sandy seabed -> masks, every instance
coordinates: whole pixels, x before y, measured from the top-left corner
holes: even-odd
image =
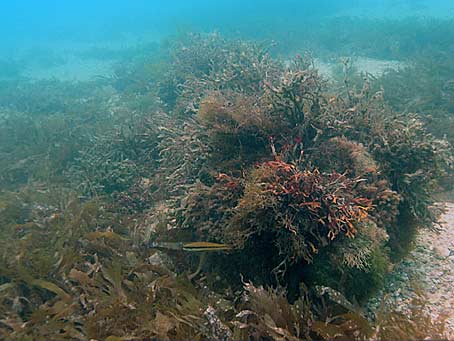
[[[440,227],[437,231],[432,229],[421,229],[415,241],[413,249],[408,256],[395,266],[394,270],[389,274],[385,288],[376,295],[371,301],[372,311],[377,309],[384,297],[387,308],[405,313],[412,311],[414,299],[419,297],[424,299],[426,313],[430,315],[433,321],[445,321],[446,335],[449,340],[454,340],[454,201],[436,205],[444,209],[444,213],[440,218]]]

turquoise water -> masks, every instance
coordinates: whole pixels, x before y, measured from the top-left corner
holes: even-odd
[[[0,5],[0,60],[1,76],[20,75],[29,78],[87,79],[97,76],[109,74],[112,63],[117,61],[132,47],[146,47],[167,37],[188,32],[218,32],[227,37],[250,39],[276,44],[276,51],[282,54],[290,55],[310,50],[319,57],[328,56],[327,49],[339,55],[358,55],[394,59],[398,56],[384,52],[370,51],[368,46],[358,47],[355,42],[364,31],[370,36],[360,38],[369,45],[378,40],[388,39],[390,34],[399,35],[393,25],[398,25],[397,29],[413,30],[414,21],[402,25],[400,21],[408,19],[431,20],[435,18],[447,21],[454,17],[454,3],[450,1],[422,0],[347,0],[343,1],[325,0],[293,0],[273,1],[269,0],[229,1],[176,0],[172,1],[105,1],[59,1],[55,0],[31,1],[20,0],[16,1],[3,1]],[[407,45],[422,40],[426,43],[433,37],[426,34],[434,29],[425,27],[421,23],[411,37],[403,36],[406,41],[397,43],[389,39],[387,50],[392,50],[396,44]],[[449,39],[449,34],[435,24],[435,33],[443,39]],[[392,21],[391,26],[385,21]],[[377,25],[376,20],[383,21]]]
[[[151,0],[119,1],[95,0],[68,1],[46,0],[40,1],[26,0],[6,1],[0,3],[0,29],[2,54],[6,57],[18,51],[41,45],[48,45],[65,47],[71,44],[113,42],[119,44],[137,40],[154,40],[171,33],[183,30],[202,31],[217,31],[252,36],[267,36],[272,37],[310,22],[316,25],[324,18],[334,16],[353,16],[389,18],[394,17],[427,16],[450,17],[454,12],[454,2],[447,0],[348,0],[343,1],[333,0],[289,0],[273,1],[269,0],[229,1],[178,0],[166,1]]]

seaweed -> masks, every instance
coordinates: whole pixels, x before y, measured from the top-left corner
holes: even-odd
[[[256,287],[251,283],[244,283],[244,305],[243,310],[236,315],[235,328],[236,336],[240,339],[248,339],[259,340],[263,339],[282,340],[290,340],[311,339],[310,332],[310,327],[313,317],[307,299],[301,298],[292,304],[288,303],[285,292],[282,288],[274,289],[267,289],[263,287]]]
[[[0,316],[0,338],[5,339],[237,339],[387,339],[392,331],[396,335],[422,338],[427,334],[441,336],[443,321],[432,325],[423,312],[406,317],[396,312],[382,311],[374,318],[367,318],[353,302],[363,303],[383,282],[389,267],[406,252],[420,225],[431,226],[436,217],[431,210],[432,197],[451,157],[448,145],[429,134],[419,116],[405,112],[397,114],[382,91],[367,79],[360,85],[346,79],[341,89],[335,89],[319,74],[310,55],[298,56],[286,64],[272,57],[267,47],[251,42],[225,39],[218,35],[186,35],[162,44],[159,50],[118,67],[113,77],[77,84],[59,82],[9,83],[0,93]],[[157,250],[153,245],[187,242],[213,242],[227,244],[223,253],[208,254],[194,273],[196,259],[186,250]]]
[[[347,340],[351,339],[360,340],[384,340],[391,339],[402,340],[426,338],[433,339],[443,339],[447,337],[445,329],[446,321],[446,317],[442,316],[434,320],[425,310],[425,298],[422,294],[418,294],[412,301],[412,310],[407,314],[397,311],[393,311],[386,308],[386,296],[382,301],[382,305],[372,320],[369,319],[355,309],[354,306],[337,293],[330,290],[325,290],[333,295],[328,298],[343,306],[344,311],[335,316],[331,316],[325,320],[317,320],[313,322],[312,329],[317,335],[323,339],[330,340]],[[343,304],[346,301],[348,305]]]

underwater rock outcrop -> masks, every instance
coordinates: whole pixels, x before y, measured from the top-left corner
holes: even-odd
[[[396,114],[385,102],[382,91],[372,91],[368,80],[359,90],[350,84],[336,92],[317,72],[310,57],[297,57],[288,66],[272,58],[266,49],[256,44],[210,36],[190,35],[168,43],[144,68],[141,63],[134,72],[119,74],[110,81],[118,96],[113,102],[105,99],[97,104],[114,115],[110,126],[100,113],[73,125],[67,107],[38,125],[23,121],[33,133],[64,124],[78,146],[62,139],[63,157],[49,152],[45,169],[27,168],[27,158],[37,150],[55,151],[54,141],[41,140],[35,145],[27,138],[22,145],[1,144],[0,152],[18,163],[16,168],[8,166],[8,176],[0,176],[0,339],[97,339],[116,340],[139,339],[272,339],[281,340],[351,338],[388,338],[390,330],[402,332],[394,335],[419,336],[424,332],[440,335],[432,322],[418,315],[418,327],[393,312],[368,319],[352,302],[363,302],[381,285],[391,263],[406,252],[418,226],[434,223],[431,194],[445,171],[447,146],[430,135],[416,114]],[[168,249],[156,247],[187,242],[215,242],[224,246],[216,248]],[[1,132],[19,137],[21,123],[15,122],[16,127],[0,125]],[[92,99],[76,108],[88,113],[97,102]],[[203,262],[199,262],[199,252],[210,252]],[[320,295],[317,288],[329,288]]]

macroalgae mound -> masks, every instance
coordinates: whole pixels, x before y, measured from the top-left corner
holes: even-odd
[[[2,108],[0,131],[1,145],[0,246],[0,339],[237,339],[405,339],[443,336],[442,321],[432,321],[420,311],[421,301],[409,317],[382,309],[376,317],[366,316],[359,307],[381,284],[390,266],[406,252],[419,226],[431,226],[434,220],[431,195],[446,172],[447,145],[429,134],[417,114],[396,114],[367,78],[359,87],[347,81],[338,91],[320,76],[311,58],[298,56],[288,65],[272,58],[265,47],[252,43],[225,39],[217,35],[188,35],[162,45],[153,55],[117,69],[114,77],[87,83],[70,84],[57,82],[11,85],[10,108]],[[206,241],[223,245],[204,256],[200,272],[188,279],[197,267],[200,253],[153,246]],[[19,100],[26,95],[43,111],[33,112]],[[43,90],[60,95],[42,97]]]

